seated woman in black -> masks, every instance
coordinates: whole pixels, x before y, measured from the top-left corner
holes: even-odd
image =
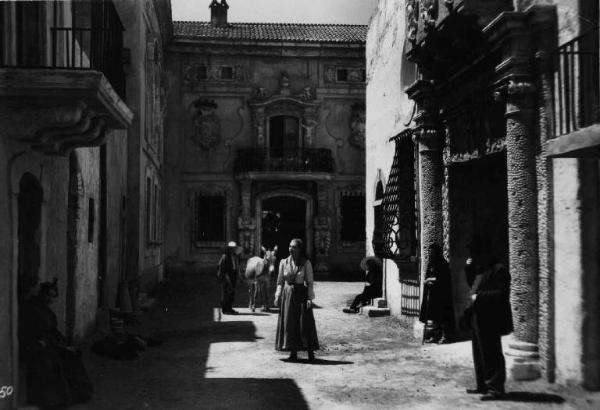
[[[39,406],[45,409],[57,408],[87,401],[91,398],[92,390],[91,382],[84,368],[80,358],[81,352],[69,344],[64,336],[58,329],[57,317],[50,306],[58,296],[57,281],[41,283],[39,293],[26,301],[20,313],[20,339],[21,359],[26,363],[27,403]]]

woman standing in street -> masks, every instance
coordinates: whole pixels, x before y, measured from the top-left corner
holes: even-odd
[[[309,361],[314,361],[314,350],[318,350],[319,346],[312,306],[314,295],[313,285],[314,281],[311,262],[307,259],[302,240],[296,238],[291,240],[289,247],[290,256],[280,262],[275,299],[275,305],[280,307],[276,337],[276,351],[290,351],[289,361],[297,361],[297,351],[307,350]]]

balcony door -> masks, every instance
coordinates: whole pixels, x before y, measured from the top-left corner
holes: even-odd
[[[295,156],[297,151],[302,145],[299,120],[297,117],[289,116],[275,116],[270,118],[269,123],[269,152],[271,157],[280,158],[293,153]]]

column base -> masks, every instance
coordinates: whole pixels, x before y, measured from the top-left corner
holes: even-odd
[[[509,347],[506,352],[507,360],[507,365],[511,379],[517,381],[525,381],[539,379],[541,376],[539,355],[537,344],[520,341],[512,339],[508,343]]]

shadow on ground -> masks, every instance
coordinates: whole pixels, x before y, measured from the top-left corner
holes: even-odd
[[[156,300],[156,304],[126,331],[134,334],[151,335],[163,342],[160,346],[149,348],[136,360],[125,362],[92,355],[86,358],[86,364],[95,387],[95,394],[90,403],[72,408],[89,410],[138,409],[279,409],[283,408],[304,410],[309,408],[301,391],[292,379],[224,378],[213,378],[207,377],[210,346],[217,343],[252,342],[262,338],[257,335],[254,323],[244,317],[269,315],[261,313],[233,316],[222,316],[218,314],[219,298],[220,293],[214,277],[185,274],[177,274],[170,277],[152,293]],[[244,284],[238,284],[238,303],[243,306],[248,302]]]
[[[321,365],[349,365],[355,363],[350,361],[346,361],[328,360],[319,358],[311,361],[307,359],[299,359],[291,361],[291,360],[287,358],[279,359],[284,362],[298,364]]]
[[[234,379],[230,378],[224,379],[211,378],[202,380],[198,386],[202,391],[207,403],[214,403],[208,408],[215,409],[228,409],[277,410],[281,409],[308,410],[309,407],[303,395],[294,381],[290,379]]]
[[[513,391],[508,393],[495,401],[527,402],[525,403],[549,403],[560,404],[565,402],[564,398],[558,395],[545,393],[535,392]]]

